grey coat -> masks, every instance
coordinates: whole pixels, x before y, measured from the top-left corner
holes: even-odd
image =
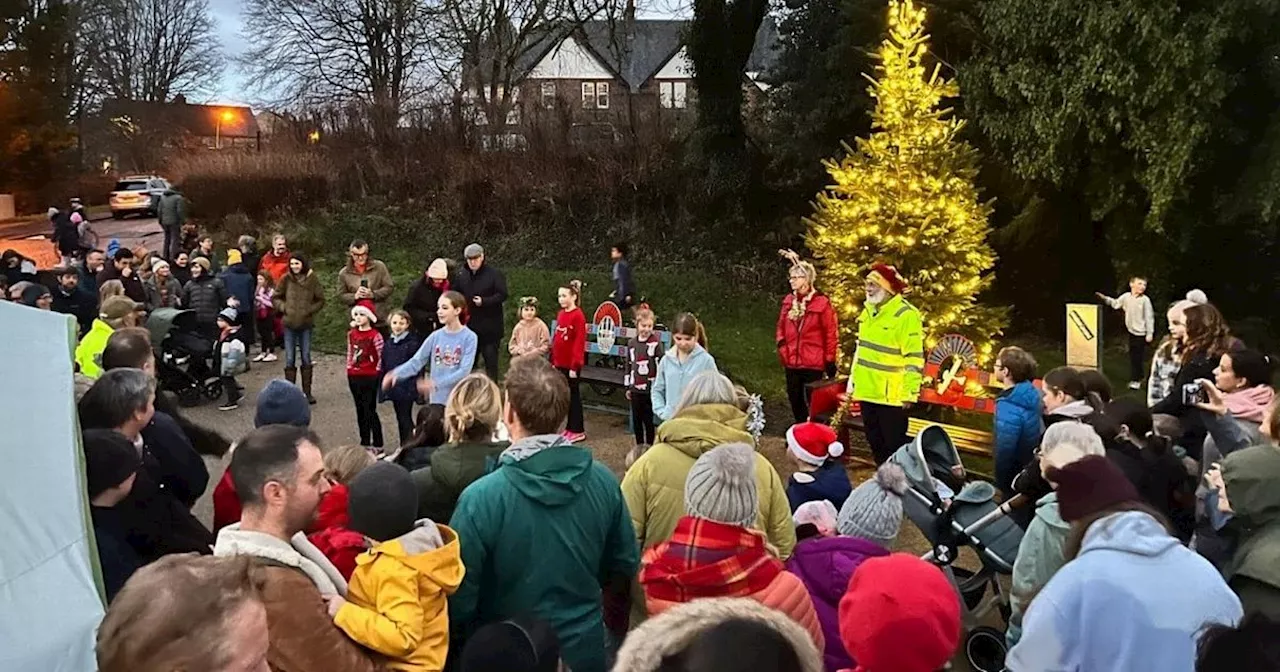
[[[161,195],[157,209],[157,216],[159,224],[163,227],[179,227],[186,222],[186,205],[185,198],[178,192],[171,189],[166,191]]]

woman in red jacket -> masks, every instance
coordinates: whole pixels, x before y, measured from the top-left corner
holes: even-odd
[[[805,386],[826,377],[835,378],[838,344],[838,328],[835,310],[828,298],[814,288],[816,272],[812,263],[800,260],[795,252],[782,249],[781,254],[793,263],[789,270],[789,280],[792,291],[784,297],[776,328],[776,341],[781,362],[785,370],[787,393],[796,423],[804,422],[809,418],[808,398]]]
[[[557,315],[555,332],[552,337],[551,363],[566,376],[570,390],[570,407],[564,437],[574,443],[585,440],[584,416],[580,391],[580,373],[585,363],[587,325],[584,314],[578,306],[580,301],[581,281],[573,280],[558,289],[558,300],[562,309]]]

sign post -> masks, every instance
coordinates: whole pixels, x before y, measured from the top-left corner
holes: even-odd
[[[1067,303],[1066,308],[1066,362],[1067,366],[1101,369],[1102,359],[1102,347],[1101,314],[1099,306],[1094,304]]]

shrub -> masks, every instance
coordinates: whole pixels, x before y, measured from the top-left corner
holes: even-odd
[[[189,200],[192,216],[207,220],[219,220],[238,212],[258,220],[277,211],[305,211],[324,206],[334,195],[334,168],[322,154],[311,152],[273,152],[257,153],[221,152],[179,156],[169,163],[168,174]]]

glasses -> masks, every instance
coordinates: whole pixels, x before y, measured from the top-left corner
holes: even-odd
[[[804,280],[808,277],[804,274],[792,274],[788,277],[792,280]]]
[[[367,252],[360,253],[352,252],[350,256],[354,259],[364,259],[369,256]]]

